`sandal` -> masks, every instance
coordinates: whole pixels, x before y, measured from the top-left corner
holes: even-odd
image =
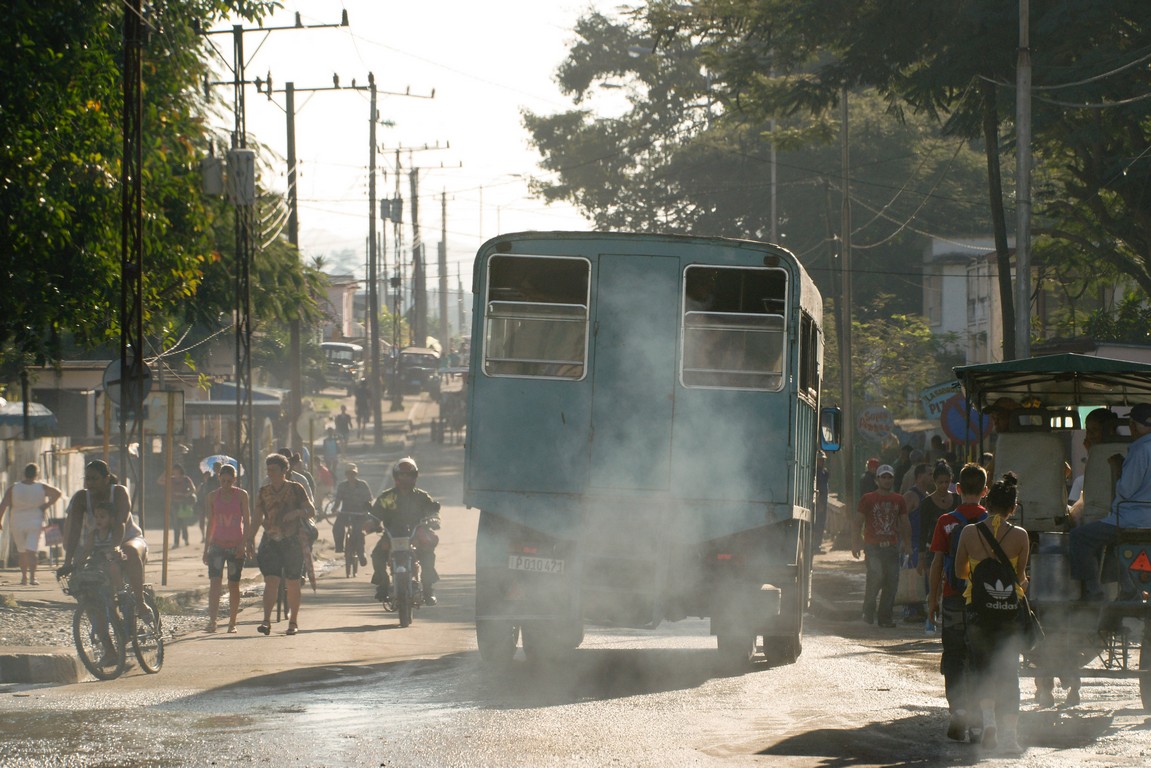
[[[298,632],[298,626],[294,623],[290,623],[286,631],[286,635],[296,635]]]
[[[230,623],[227,628],[226,632],[230,634],[234,634],[238,631],[236,626],[234,623]]]
[[[258,632],[266,636],[270,634],[270,626],[266,623],[258,625],[257,629]]]
[[[210,620],[207,625],[205,629],[206,633],[215,633],[217,630],[217,624],[216,620]]]

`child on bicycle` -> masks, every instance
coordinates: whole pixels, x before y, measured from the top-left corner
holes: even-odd
[[[113,592],[118,592],[122,585],[120,563],[125,557],[119,546],[123,539],[123,526],[115,521],[116,509],[112,502],[97,502],[93,508],[93,516],[94,526],[90,529],[81,545],[79,562],[84,563],[84,567],[107,570]]]

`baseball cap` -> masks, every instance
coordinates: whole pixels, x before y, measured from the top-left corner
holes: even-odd
[[[894,476],[894,471],[892,466],[884,464],[878,467],[876,473],[876,477],[886,475]]]
[[[867,462],[867,469],[871,470],[875,470],[879,465],[879,460],[876,458],[869,458]]]
[[[1151,426],[1151,404],[1141,403],[1132,407],[1129,416],[1129,420],[1137,422],[1144,426]]]

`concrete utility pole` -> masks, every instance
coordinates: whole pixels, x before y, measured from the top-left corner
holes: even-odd
[[[377,107],[377,92],[373,74],[369,72],[370,104],[369,148],[369,268],[368,274],[369,288],[369,324],[371,359],[371,375],[370,392],[374,426],[373,431],[373,446],[379,448],[383,446],[382,414],[381,410],[380,373],[379,305],[378,300],[378,262],[376,228],[376,157],[377,152],[376,125],[378,120]]]
[[[120,370],[123,383],[119,417],[120,444],[119,461],[121,475],[131,479],[133,508],[142,526],[146,525],[143,488],[145,484],[144,385],[147,374],[145,361],[142,315],[143,288],[142,125],[143,114],[142,79],[143,39],[142,0],[131,0],[125,7],[123,34],[123,149],[121,195],[122,209],[120,335]],[[132,439],[138,444],[138,455],[133,462],[127,448]]]
[[[840,334],[840,352],[843,429],[841,451],[843,458],[844,502],[850,515],[855,509],[855,491],[854,438],[852,344],[852,295],[851,236],[852,228],[850,192],[849,110],[848,93],[845,89],[841,96],[841,156],[842,174],[841,178],[842,194],[841,221],[841,304],[839,308]]]
[[[446,189],[443,189],[441,195],[441,240],[438,251],[439,285],[439,308],[440,326],[439,331],[440,341],[443,346],[442,352],[445,357],[450,350],[450,327],[448,319],[448,301],[447,248],[447,202]]]
[[[1032,202],[1031,195],[1031,62],[1029,44],[1029,0],[1019,0],[1019,43],[1017,69],[1017,100],[1016,121],[1017,143],[1017,192],[1016,279],[1015,347],[1016,359],[1028,359],[1030,355],[1030,316],[1031,288],[1030,227]]]

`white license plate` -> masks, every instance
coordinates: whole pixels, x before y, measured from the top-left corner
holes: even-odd
[[[514,570],[553,574],[562,574],[564,570],[565,560],[519,555],[509,555],[509,569]]]

